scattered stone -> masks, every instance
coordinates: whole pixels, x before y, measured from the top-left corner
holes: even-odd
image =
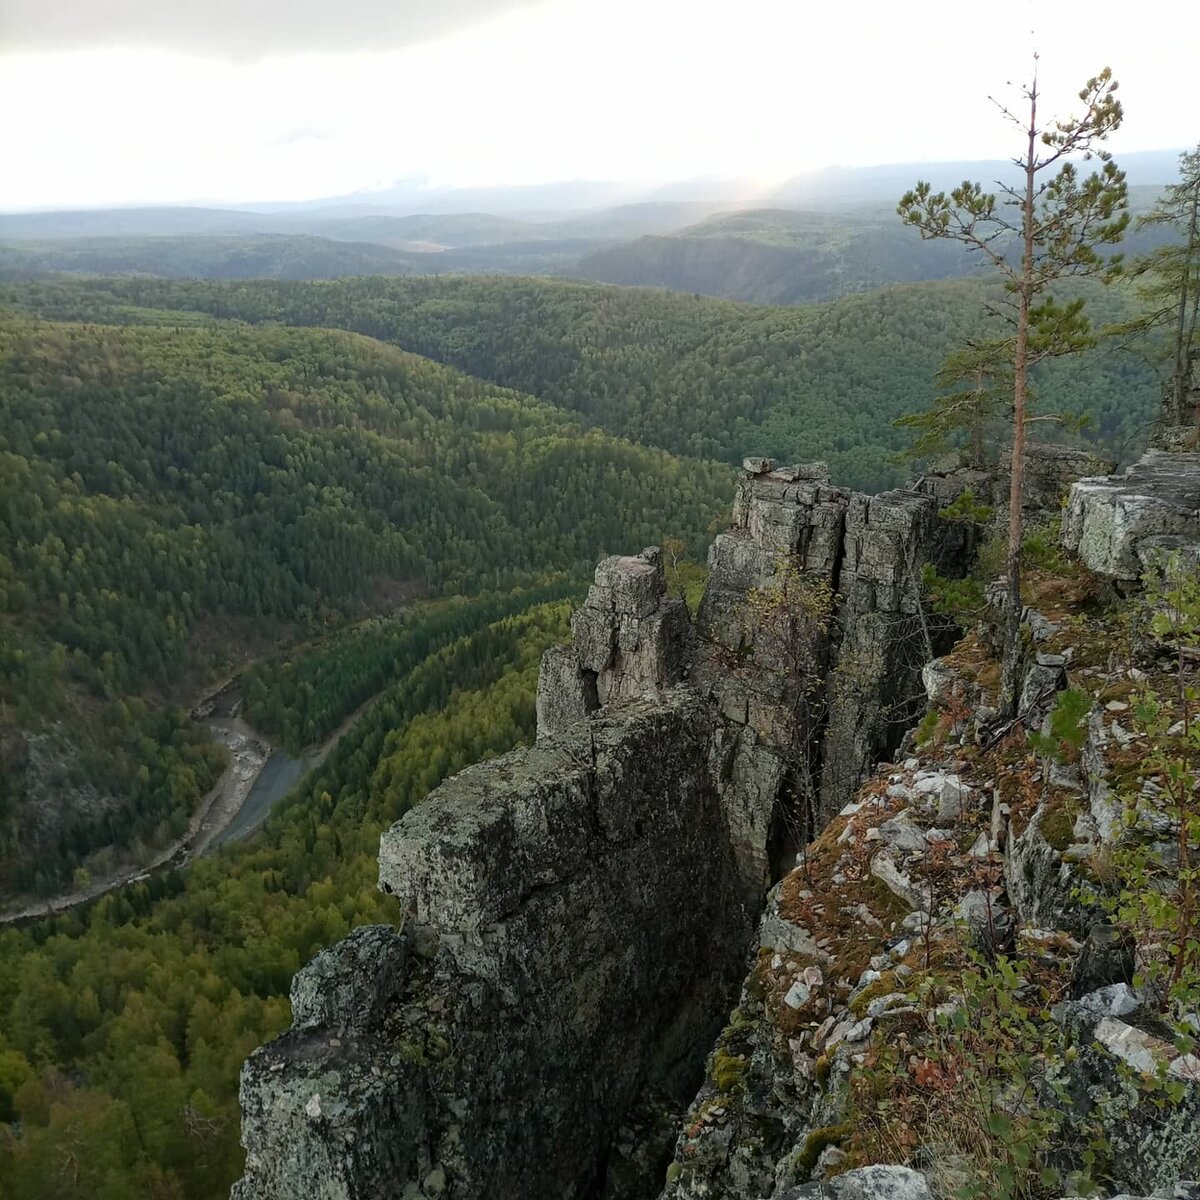
[[[900,871],[890,853],[882,852],[871,857],[870,873],[882,882],[897,896],[914,909],[922,909],[927,901],[913,884],[911,879]]]
[[[1116,1017],[1126,1016],[1141,1006],[1128,983],[1121,982],[1103,987],[1079,997],[1079,1003],[1086,1008],[1101,1015]]]
[[[926,844],[926,833],[914,824],[911,815],[907,811],[879,825],[877,831],[884,844],[903,853],[922,851]]]
[[[811,997],[811,990],[802,980],[796,980],[785,995],[783,999],[783,1003],[794,1010],[798,1010],[808,1003]]]

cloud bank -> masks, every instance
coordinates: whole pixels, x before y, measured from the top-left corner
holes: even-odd
[[[154,48],[238,60],[274,55],[394,49],[439,38],[520,8],[535,7],[539,0],[226,0],[0,0],[0,50],[46,52],[107,47]]]

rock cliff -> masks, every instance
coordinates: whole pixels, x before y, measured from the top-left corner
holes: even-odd
[[[605,559],[572,623],[572,643],[547,652],[538,682],[538,743],[451,779],[383,836],[379,886],[401,898],[408,918],[403,931],[361,930],[305,967],[293,984],[293,1029],[247,1061],[242,1080],[246,1174],[234,1193],[242,1200],[294,1197],[654,1196],[675,1135],[674,1120],[695,1094],[705,1053],[730,1010],[772,871],[772,850],[809,835],[851,795],[860,777],[911,722],[925,648],[913,651],[919,564],[963,557],[963,534],[939,517],[936,496],[904,490],[867,498],[831,486],[822,466],[783,469],[761,459],[747,463],[730,528],[712,546],[709,585],[694,628],[681,601],[667,596],[660,552]],[[798,620],[790,602],[809,596]]]
[[[234,1191],[238,1200],[403,1198],[637,1200],[672,1199],[929,1196],[928,1172],[870,1165],[821,1183],[847,1162],[853,1074],[893,1034],[919,1039],[915,976],[929,969],[935,928],[991,954],[999,944],[1039,947],[1040,959],[1091,982],[1075,988],[1061,1026],[1096,1042],[1087,996],[1128,976],[1120,948],[1090,947],[1094,922],[1073,907],[1073,856],[1064,852],[1058,812],[1020,811],[1001,762],[968,750],[986,715],[987,682],[945,653],[953,636],[919,601],[922,563],[953,575],[973,553],[969,527],[940,517],[957,484],[941,477],[871,498],[833,487],[821,466],[778,469],[768,460],[748,460],[729,527],[711,547],[707,588],[694,623],[667,590],[659,551],[605,559],[572,623],[572,642],[545,653],[537,691],[537,743],[455,776],[382,836],[379,885],[402,900],[404,928],[363,928],[312,961],[293,981],[293,1029],[249,1058],[241,1079],[246,1172]],[[1027,720],[1033,728],[1066,680],[1071,651],[1053,640],[1063,623],[1031,611]],[[931,702],[950,725],[933,750],[900,749],[905,733]],[[1102,736],[1096,735],[1093,771],[1071,783],[1104,814]],[[1104,1011],[1105,1035],[1127,1045],[1125,1014]],[[1107,1088],[1111,1054],[1075,1084]],[[1132,1152],[1127,1178],[1139,1185],[1153,1175]],[[1081,817],[1080,838],[1103,837]]]

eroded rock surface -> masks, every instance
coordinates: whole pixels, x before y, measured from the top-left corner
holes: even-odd
[[[920,564],[932,560],[945,574],[968,564],[967,528],[938,516],[951,497],[944,483],[867,498],[832,486],[821,466],[778,469],[768,460],[750,460],[738,490],[732,528],[711,547],[709,583],[693,630],[682,601],[667,596],[660,552],[604,559],[572,624],[572,644],[547,651],[539,677],[537,744],[460,773],[382,836],[379,884],[403,902],[404,931],[363,930],[315,959],[295,980],[293,1029],[249,1058],[241,1081],[247,1168],[237,1200],[520,1197],[524,1200],[649,1200],[658,1192],[680,1115],[696,1094],[705,1056],[736,998],[748,954],[766,963],[796,1030],[821,1006],[827,1019],[812,1042],[783,1043],[788,1071],[764,1074],[770,1120],[784,1123],[791,1142],[757,1144],[709,1110],[701,1114],[729,1171],[726,1182],[679,1196],[761,1196],[808,1181],[806,1135],[837,1118],[812,1064],[823,1054],[838,1079],[897,997],[873,996],[861,1014],[843,1008],[872,955],[842,979],[860,954],[817,925],[792,873],[773,893],[755,951],[755,928],[770,883],[792,867],[797,847],[844,809],[877,759],[890,753],[926,701],[922,670],[942,637],[917,602]],[[977,812],[983,793],[941,766],[919,778],[907,770],[865,810],[854,837],[871,846],[854,895],[835,916],[879,935],[900,921],[898,940],[875,956],[898,972],[930,905],[912,871],[937,830]],[[773,1059],[781,1047],[768,1037],[761,1049]],[[981,832],[986,857],[996,842]]]
[[[1073,485],[1063,523],[1063,542],[1090,570],[1114,580],[1131,581],[1138,579],[1157,555],[1182,548],[1193,554],[1200,543],[1200,453],[1152,450],[1123,474],[1082,479]]]

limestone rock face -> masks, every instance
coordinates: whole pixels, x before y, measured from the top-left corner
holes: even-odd
[[[637,699],[658,697],[683,679],[689,624],[683,600],[667,597],[662,555],[656,547],[635,556],[612,556],[599,563],[585,602],[572,616],[572,644],[548,650],[539,677],[537,704],[539,734],[549,733],[573,724],[602,705],[618,706]]]
[[[921,562],[965,569],[969,547],[962,528],[937,515],[952,496],[923,486],[868,498],[831,486],[823,466],[784,468],[756,459],[738,487],[732,528],[711,547],[709,582],[693,632],[683,601],[668,596],[660,551],[604,559],[572,624],[572,642],[546,651],[537,688],[538,741],[450,779],[381,837],[379,886],[401,899],[405,930],[363,929],[314,960],[294,982],[294,1028],[246,1061],[241,1092],[247,1164],[237,1200],[521,1197],[525,1200],[650,1200],[661,1187],[673,1113],[683,1113],[702,1077],[704,1056],[736,997],[769,884],[791,869],[799,840],[789,822],[806,821],[811,835],[843,807],[877,757],[892,749],[924,698],[921,669],[938,637],[915,600]],[[761,938],[773,955],[813,956],[790,985],[791,1007],[820,995],[823,951],[775,895]],[[900,886],[921,833],[904,827],[887,850]],[[857,1044],[873,1017],[829,1028],[829,1047]],[[939,819],[939,796],[914,795],[928,823]],[[811,1080],[797,1090],[814,1104]],[[805,1182],[795,1172],[778,1187]]]
[[[1152,450],[1122,475],[1080,479],[1072,488],[1062,528],[1063,545],[1075,552],[1090,570],[1115,580],[1136,580],[1158,553],[1200,544],[1200,453]]]
[[[715,718],[693,692],[676,688],[657,703],[637,702],[458,775],[384,834],[380,857],[380,887],[399,896],[409,916],[406,935],[363,929],[315,960],[295,981],[295,1028],[246,1062],[242,1089],[247,1167],[238,1200],[298,1197],[520,1196],[547,1200],[586,1195],[604,1178],[603,1149],[615,1140],[625,1115],[648,1088],[683,1108],[695,1087],[698,1051],[723,1023],[757,913],[749,906],[708,760]]]

